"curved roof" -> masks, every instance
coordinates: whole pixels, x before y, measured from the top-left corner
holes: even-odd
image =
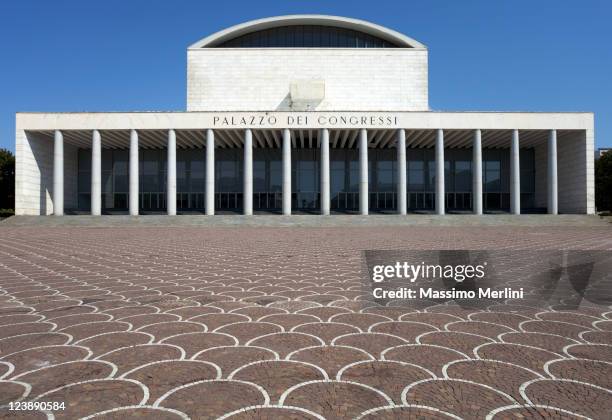
[[[249,33],[262,30],[280,27],[298,25],[314,25],[327,26],[350,29],[372,35],[404,48],[412,48],[425,49],[426,46],[417,41],[391,29],[362,20],[337,16],[321,15],[287,15],[253,20],[224,29],[206,37],[189,46],[189,49],[212,48],[230,40]]]

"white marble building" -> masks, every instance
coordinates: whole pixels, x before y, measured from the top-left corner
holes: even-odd
[[[299,15],[262,19],[241,24],[206,37],[188,47],[187,104],[186,112],[54,113],[18,113],[16,117],[16,213],[22,215],[102,214],[193,213],[237,212],[249,215],[255,212],[367,213],[454,212],[476,213],[502,212],[594,213],[594,115],[590,113],[504,112],[433,112],[428,105],[428,50],[423,44],[393,30],[364,21],[333,16]]]

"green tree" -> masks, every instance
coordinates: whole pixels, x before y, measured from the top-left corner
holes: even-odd
[[[15,159],[13,153],[6,149],[0,149],[0,209],[14,209],[15,176]]]
[[[598,159],[595,164],[595,189],[596,207],[598,211],[612,210],[612,152],[607,152]]]

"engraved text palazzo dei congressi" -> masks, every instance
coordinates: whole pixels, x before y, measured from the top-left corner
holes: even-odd
[[[226,114],[221,114],[213,116],[213,127],[224,128],[234,128],[238,127],[249,128],[265,127],[290,128],[307,128],[314,124],[323,128],[327,127],[332,128],[358,128],[381,127],[393,128],[398,126],[398,116],[385,113],[362,114],[342,113],[318,113],[310,115],[306,113],[295,114],[257,113],[244,115]]]

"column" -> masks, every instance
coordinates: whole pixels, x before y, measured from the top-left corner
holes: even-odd
[[[64,213],[64,157],[63,136],[60,130],[55,130],[54,137],[53,183],[53,214],[57,216],[62,216]]]
[[[549,214],[558,214],[558,190],[557,167],[557,134],[556,130],[550,130],[548,140],[548,174],[547,178],[548,186],[548,198],[547,205]]]
[[[397,131],[397,141],[396,145],[397,151],[397,189],[398,187],[397,196],[397,210],[400,215],[407,215],[407,195],[406,162],[406,136],[404,128]]]
[[[445,215],[445,191],[444,176],[445,172],[444,163],[444,134],[442,129],[438,129],[436,133],[435,153],[436,163],[436,181],[435,200],[436,214],[441,215]]]
[[[176,132],[171,128],[168,132],[167,153],[167,189],[166,193],[167,214],[171,216],[176,215],[177,192],[176,179]]]
[[[283,129],[282,159],[283,177],[282,200],[282,209],[283,215],[290,215],[291,213],[292,194],[291,189],[291,133],[289,129]]]
[[[512,131],[510,165],[510,199],[511,213],[516,215],[520,214],[520,172],[520,160],[519,137],[519,131],[515,129]]]
[[[130,137],[129,166],[129,214],[136,217],[139,213],[139,153],[138,134],[136,130],[131,130]]]
[[[359,141],[360,183],[359,206],[361,215],[367,215],[369,208],[368,162],[368,138],[366,129],[360,129],[359,136]]]
[[[215,151],[214,131],[212,129],[208,129],[206,133],[206,186],[205,207],[206,215],[214,215],[215,209],[215,157],[214,159]]]
[[[98,130],[94,130],[92,138],[92,147],[91,170],[91,214],[95,216],[101,215],[101,136]]]
[[[481,130],[477,129],[474,133],[473,144],[472,178],[472,191],[473,213],[477,215],[483,215],[483,195],[482,172],[482,151]]]
[[[243,209],[244,215],[253,215],[253,173],[252,140],[252,132],[250,129],[246,129],[244,135],[244,163],[243,174],[244,178],[243,193]]]
[[[321,215],[330,215],[330,166],[329,143],[329,129],[322,129],[320,132],[320,160],[321,158],[320,167],[320,197]]]

